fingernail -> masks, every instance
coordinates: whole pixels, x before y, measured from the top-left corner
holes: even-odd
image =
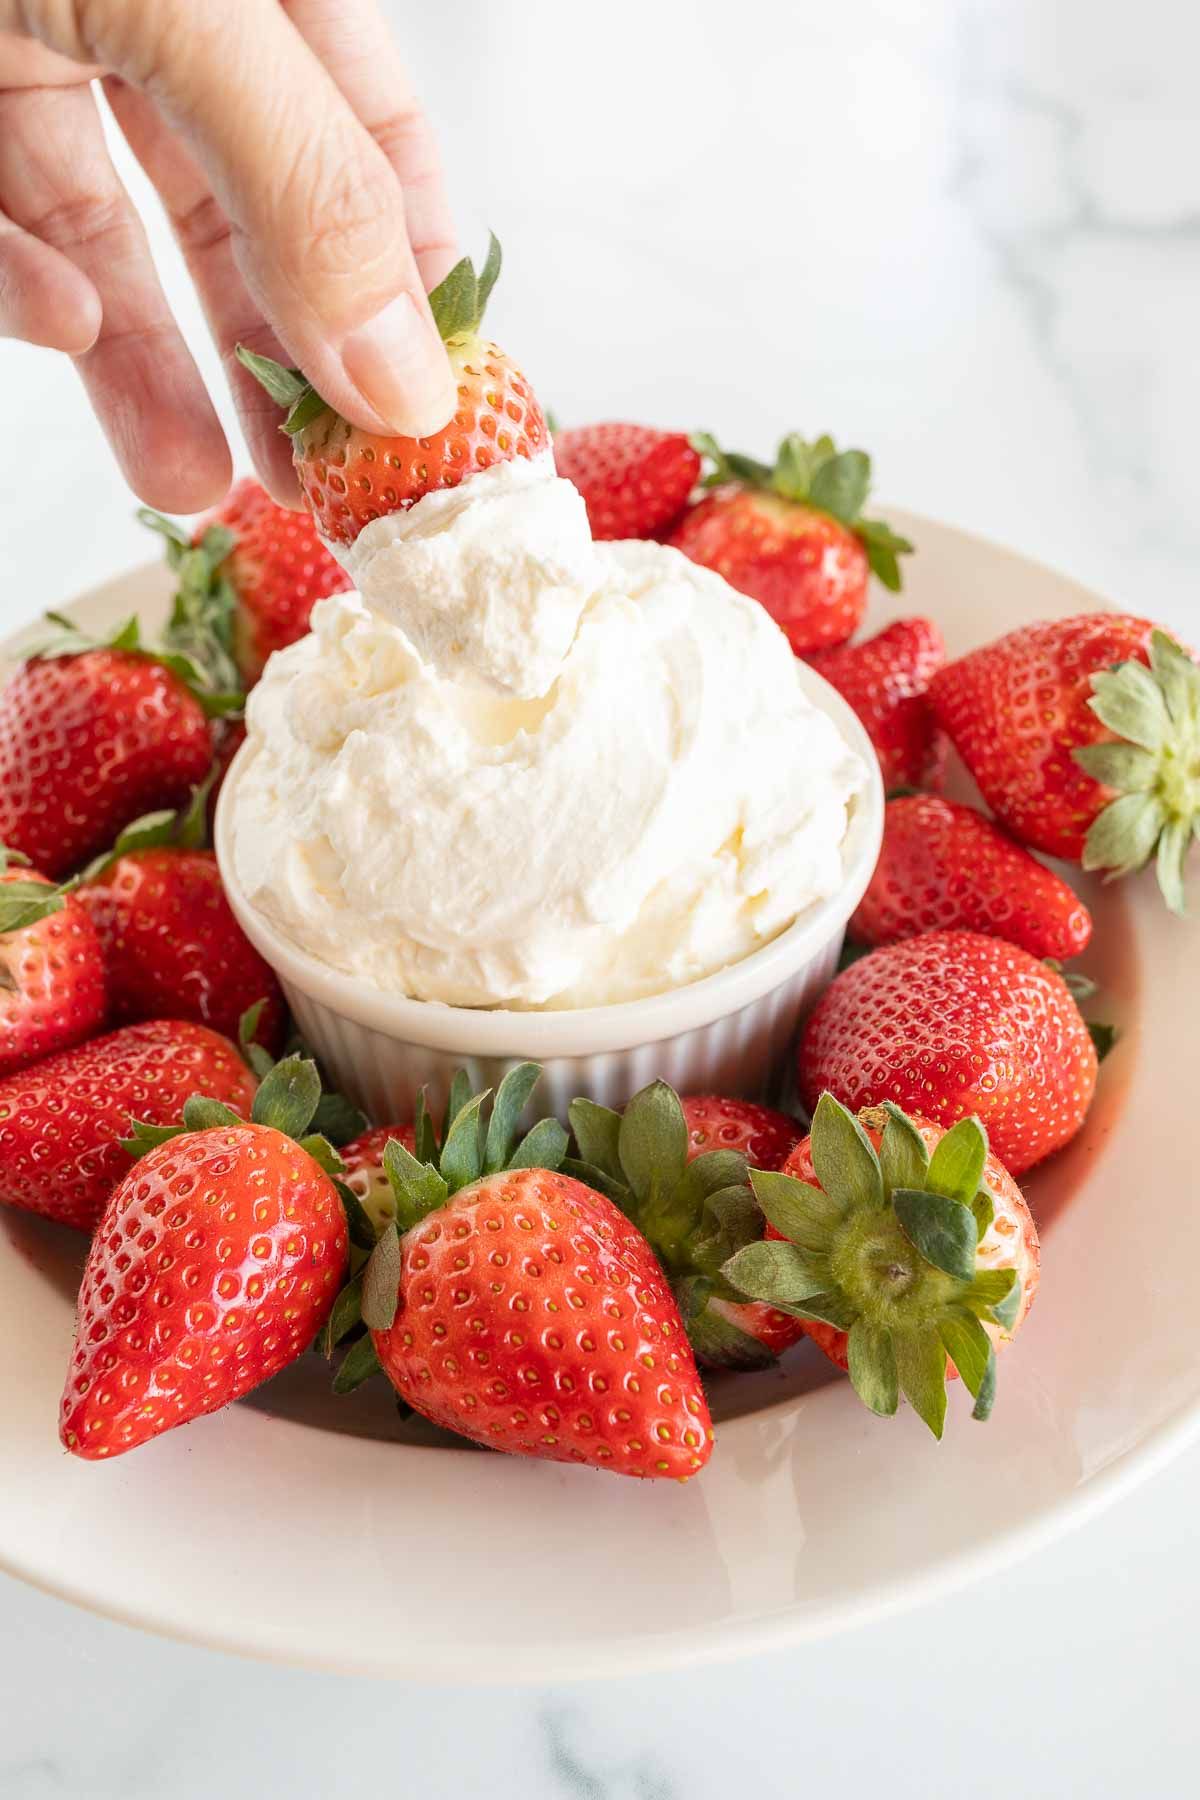
[[[402,292],[370,321],[351,333],[342,346],[342,361],[347,374],[367,403],[395,434],[424,437],[442,429],[453,415],[457,394],[447,354],[434,329],[407,292]]]

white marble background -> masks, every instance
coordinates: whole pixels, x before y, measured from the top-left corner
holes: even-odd
[[[1200,622],[1200,539],[1194,422],[1200,414],[1200,19],[1189,0],[789,0],[607,0],[464,0],[452,8],[390,6],[440,125],[466,231],[496,225],[510,259],[494,322],[564,420],[623,415],[711,428],[752,449],[788,426],[833,430],[873,450],[884,497],[999,537],[1194,635]],[[584,1688],[511,1690],[474,1694],[387,1686],[253,1666],[142,1637],[0,1580],[0,1791],[7,1800],[188,1800],[346,1796],[386,1785],[418,1800],[676,1800],[754,1792],[923,1795],[1193,1795],[1200,1726],[1193,1698],[1200,1452],[1193,1452],[1132,1500],[1003,1578],[915,1614],[801,1651],[731,1668]],[[146,545],[69,368],[42,352],[0,346],[6,456],[0,468],[0,627],[6,628],[146,555]],[[165,276],[196,344],[203,334],[158,221]]]

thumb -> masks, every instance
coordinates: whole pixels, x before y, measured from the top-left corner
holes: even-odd
[[[456,404],[455,382],[422,286],[406,227],[404,190],[384,154],[275,0],[162,0],[152,8],[137,0],[114,0],[89,14],[101,20],[95,54],[146,92],[199,159],[233,231],[234,256],[254,300],[286,349],[332,407],[367,430],[426,436],[447,424]]]

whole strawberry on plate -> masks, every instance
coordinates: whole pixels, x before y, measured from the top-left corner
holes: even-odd
[[[777,1169],[802,1136],[799,1126],[786,1116],[744,1100],[710,1096],[679,1097],[661,1080],[636,1093],[620,1115],[583,1097],[571,1102],[570,1117],[580,1156],[565,1167],[611,1196],[644,1235],[670,1278],[695,1353],[703,1365],[744,1369],[766,1367],[803,1334],[795,1319],[765,1305],[745,1305],[720,1272],[735,1250],[762,1237],[764,1223],[749,1186],[749,1168]]]
[[[1097,1048],[1066,983],[1054,969],[1013,944],[975,932],[943,929],[874,949],[836,977],[807,1021],[800,1040],[798,1071],[801,1096],[811,1110],[826,1090],[851,1110],[891,1102],[947,1128],[968,1115],[979,1116],[995,1154],[1015,1176],[1069,1142],[1082,1126],[1097,1082]]]
[[[23,865],[24,859],[0,848],[0,1078],[79,1042],[101,1028],[106,1008],[104,963],[96,934],[85,909],[72,896],[60,894],[52,883]]]
[[[1005,1166],[988,1152],[987,1137],[977,1117],[964,1118],[948,1131],[889,1104],[854,1115],[826,1093],[816,1106],[812,1132],[779,1173],[753,1172],[753,1190],[770,1224],[769,1240],[744,1247],[725,1266],[724,1274],[742,1293],[792,1312],[838,1365],[847,1368],[859,1397],[878,1415],[895,1414],[902,1393],[938,1439],[943,1434],[947,1376],[958,1373],[976,1401],[975,1418],[987,1419],[995,1397],[996,1351],[1011,1341],[1027,1314],[1038,1285],[1040,1254],[1036,1230],[1023,1197]]]
[[[135,617],[100,644],[86,638],[67,620],[50,615],[62,634],[22,664],[0,694],[0,842],[22,853],[45,876],[57,880],[111,844],[123,827],[148,811],[183,806],[213,760],[209,721],[240,706],[239,695],[207,687],[193,664],[180,655],[144,649]]]
[[[88,1231],[94,1227],[115,1186],[129,1170],[131,1157],[122,1144],[135,1117],[161,1126],[176,1122],[186,1099],[195,1092],[207,1093],[238,1111],[248,1111],[258,1083],[230,1041],[193,1022],[162,1019],[129,1026],[77,1045],[0,1080],[0,1202]]]
[[[963,928],[1003,938],[1040,958],[1068,959],[1084,951],[1093,930],[1089,911],[1065,882],[990,821],[968,806],[930,794],[905,794],[887,800],[880,857],[870,882],[848,925],[849,936],[862,944],[879,945],[938,929]]]
[[[320,599],[350,587],[351,580],[321,541],[310,515],[277,505],[254,478],[238,479],[220,504],[190,531],[146,507],[137,516],[165,538],[168,564],[179,578],[173,613],[166,635],[167,645],[192,657],[220,686],[251,688],[259,678],[269,656],[307,634],[312,607]]]
[[[699,477],[702,460],[686,434],[626,423],[608,422],[556,430],[552,441],[558,473],[573,483],[584,498],[593,537],[598,540],[647,539],[658,536],[680,516]]]
[[[872,482],[870,459],[862,450],[838,451],[828,435],[811,443],[792,433],[781,442],[774,466],[723,451],[711,437],[698,433],[692,442],[712,463],[704,485],[714,490],[687,509],[668,541],[693,560],[716,571],[739,590],[759,600],[784,631],[797,655],[842,643],[858,628],[865,610],[871,571],[892,591],[901,588],[899,557],[913,546],[882,522],[862,516]]]
[[[804,660],[834,686],[859,717],[875,747],[886,788],[919,787],[937,776],[942,740],[928,696],[929,683],[945,661],[945,647],[940,630],[930,618],[912,617],[895,621],[869,639],[805,655]]]
[[[463,258],[428,297],[434,318],[445,343],[457,384],[458,409],[442,431],[420,439],[374,435],[348,423],[330,408],[300,374],[239,346],[236,354],[288,414],[282,428],[293,438],[293,457],[303,494],[321,535],[331,543],[352,544],[366,522],[409,507],[431,490],[455,487],[475,473],[507,459],[533,457],[548,449],[548,433],[543,412],[525,377],[502,349],[479,333],[484,311],[500,270],[501,248],[493,235],[485,264],[477,274],[469,258]]]
[[[393,1142],[384,1154],[395,1195],[396,1221],[385,1226],[364,1272],[339,1303],[333,1332],[348,1330],[358,1305],[371,1334],[350,1349],[338,1375],[344,1389],[380,1365],[408,1406],[449,1429],[507,1453],[586,1465],[633,1477],[685,1479],[705,1464],[713,1442],[707,1407],[676,1303],[648,1244],[605,1195],[558,1170],[567,1136],[555,1120],[544,1120],[519,1140],[516,1125],[539,1071],[523,1064],[501,1082],[487,1126],[482,1121],[483,1095],[468,1097],[465,1082],[455,1083],[440,1149],[422,1107],[414,1124],[416,1155]]]
[[[388,1144],[395,1140],[411,1153],[416,1151],[415,1125],[410,1123],[372,1127],[340,1147],[344,1182],[355,1193],[376,1232],[396,1218],[395,1194],[384,1163],[384,1154]]]
[[[169,1127],[135,1126],[125,1147],[141,1159],[113,1192],[97,1228],[80,1287],[75,1340],[61,1405],[60,1434],[64,1447],[86,1460],[108,1458],[236,1400],[304,1354],[329,1315],[349,1260],[349,1228],[335,1180],[338,1158],[323,1138],[307,1135],[321,1093],[314,1064],[295,1057],[277,1065],[259,1087],[247,1120],[213,1098],[192,1095],[182,1108],[182,1123]]]
[[[1184,862],[1200,826],[1200,669],[1174,639],[1145,619],[1123,614],[1094,613],[1018,629],[948,665],[933,681],[930,696],[938,716],[996,816],[1022,843],[1115,876],[1131,872],[1156,859],[1159,884],[1171,910],[1184,911]]]
[[[277,977],[242,931],[227,900],[214,853],[202,846],[205,826],[205,798],[199,789],[191,807],[182,814],[155,814],[133,824],[121,835],[109,856],[90,869],[75,894],[92,921],[104,955],[110,1020],[116,1025],[159,1016],[193,1019],[236,1039],[241,1021],[248,1009],[262,1001],[255,1040],[271,1052],[279,1051],[285,1026],[285,1005]]]

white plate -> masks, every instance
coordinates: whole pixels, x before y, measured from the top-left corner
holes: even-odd
[[[770,1649],[919,1601],[1048,1541],[1142,1479],[1194,1436],[1200,1423],[1200,1360],[1193,1329],[1193,1021],[1200,1009],[1198,930],[1167,917],[1148,878],[1116,888],[1087,887],[1098,937],[1084,964],[1102,981],[1105,1013],[1123,1030],[1082,1136],[1028,1184],[1044,1237],[1043,1290],[1027,1326],[1003,1360],[996,1415],[979,1428],[955,1392],[946,1440],[938,1447],[911,1414],[876,1421],[807,1348],[772,1375],[714,1383],[718,1444],[705,1473],[689,1485],[645,1484],[414,1439],[399,1427],[382,1387],[337,1404],[325,1396],[323,1365],[309,1357],[250,1400],[108,1464],[81,1464],[60,1450],[55,1427],[82,1250],[73,1233],[7,1211],[0,1223],[0,1361],[8,1378],[0,1428],[0,1566],[74,1602],[160,1632],[234,1651],[350,1671],[452,1680],[570,1679]],[[896,519],[918,544],[901,610],[933,613],[956,652],[1017,623],[1103,604],[1064,578],[992,545],[922,519]],[[84,598],[77,616],[95,626],[136,608],[151,622],[167,595],[161,572],[144,568]],[[994,1589],[988,1616],[1004,1630],[1004,1592]]]

